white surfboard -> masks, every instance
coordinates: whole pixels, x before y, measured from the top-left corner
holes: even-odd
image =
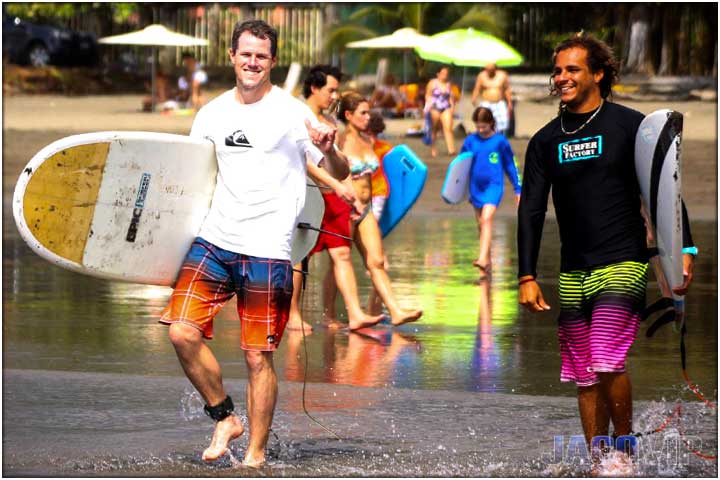
[[[470,152],[463,152],[456,157],[449,165],[441,192],[441,196],[446,203],[453,204],[458,204],[469,199],[469,185],[470,169],[472,164],[473,154]]]
[[[669,110],[660,110],[647,115],[638,129],[635,145],[635,165],[644,205],[650,221],[659,253],[660,262],[665,279],[668,287],[673,288],[683,284],[681,180],[681,142],[683,118],[680,113]],[[682,302],[682,297],[672,294],[676,302]]]
[[[187,252],[209,210],[216,182],[217,168],[214,146],[211,142],[173,134],[142,132],[98,132],[67,137],[50,144],[35,155],[20,175],[13,197],[13,214],[21,236],[36,253],[54,264],[78,272],[102,278],[157,285],[172,285]],[[317,188],[308,187],[305,207],[299,220],[318,227],[325,207]],[[318,235],[315,231],[297,229],[293,245],[293,263],[300,261],[314,245]]]

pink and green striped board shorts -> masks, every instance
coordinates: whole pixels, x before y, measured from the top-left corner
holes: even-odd
[[[590,386],[599,382],[598,372],[624,372],[627,354],[636,337],[645,303],[648,263],[628,261],[594,268],[560,273],[559,284],[560,314],[558,318],[558,335],[561,358],[561,382],[574,382],[581,387]]]

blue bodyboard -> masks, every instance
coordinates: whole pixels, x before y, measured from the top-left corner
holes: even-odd
[[[379,225],[383,237],[387,236],[405,215],[420,196],[427,178],[427,167],[407,145],[398,145],[389,151],[383,158],[383,166],[390,188],[390,194],[386,202]]]

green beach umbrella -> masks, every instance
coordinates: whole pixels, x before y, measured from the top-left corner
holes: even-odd
[[[500,67],[507,67],[520,65],[523,61],[522,55],[505,42],[489,34],[470,28],[445,31],[431,36],[414,49],[420,57],[426,60],[466,67],[482,67],[490,63],[494,63]]]
[[[522,55],[505,42],[489,34],[471,28],[450,30],[433,35],[414,49],[422,59],[465,67],[483,67],[490,63],[494,63],[499,67],[507,67],[520,65],[523,61]],[[461,100],[463,98],[466,68],[463,68],[463,74],[461,86]]]

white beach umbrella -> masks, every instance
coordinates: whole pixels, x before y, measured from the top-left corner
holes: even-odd
[[[162,25],[154,24],[135,32],[104,37],[97,41],[101,44],[124,45],[149,46],[153,47],[152,53],[151,80],[152,110],[154,110],[155,104],[156,53],[157,47],[166,46],[176,46],[180,47],[197,46],[208,46],[208,40],[178,33],[168,29]]]
[[[157,24],[153,24],[139,31],[123,34],[100,38],[98,43],[107,44],[139,45],[152,46],[207,46],[209,42],[207,40],[175,32],[168,29],[162,25]]]
[[[413,28],[408,27],[397,30],[391,34],[353,42],[346,44],[347,48],[389,49],[403,49],[403,82],[407,84],[406,64],[407,54],[410,50],[415,49],[422,46],[424,41],[430,37],[419,33]]]

